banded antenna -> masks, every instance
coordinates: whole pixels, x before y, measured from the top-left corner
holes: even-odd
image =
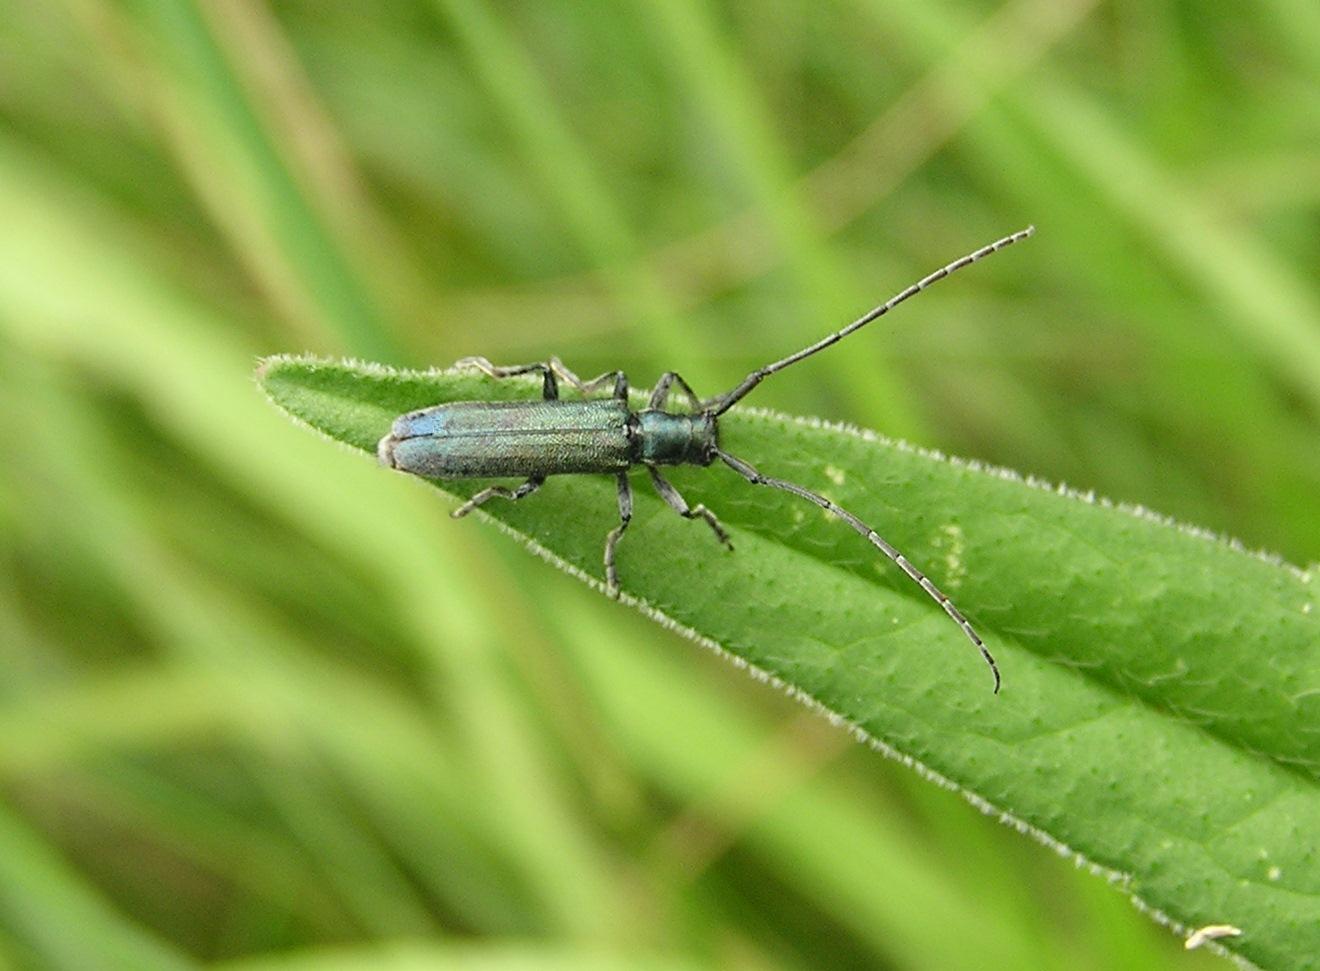
[[[1035,226],[1029,226],[1024,229],[987,245],[958,259],[909,286],[840,330],[787,357],[751,372],[733,389],[706,402],[702,413],[715,417],[722,415],[749,393],[764,379],[829,347],[884,315],[905,301],[959,270],[1033,235]]]

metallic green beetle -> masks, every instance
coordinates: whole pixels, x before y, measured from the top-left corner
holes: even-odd
[[[638,464],[645,466],[661,498],[681,517],[705,520],[720,542],[732,549],[731,540],[713,513],[703,505],[691,506],[659,472],[658,465],[710,465],[718,458],[751,483],[779,489],[808,500],[848,524],[900,568],[946,611],[980,652],[993,674],[996,693],[1001,679],[992,655],[965,617],[927,577],[863,521],[826,498],[793,483],[763,475],[750,464],[720,449],[717,420],[767,377],[838,342],[948,275],[1033,234],[1031,226],[968,254],[918,281],[844,328],[787,357],[753,371],[728,392],[703,402],[677,372],[666,372],[655,385],[646,408],[635,412],[628,402],[628,380],[621,370],[608,372],[584,382],[555,357],[545,362],[499,368],[480,356],[458,361],[496,378],[532,373],[543,375],[543,401],[452,402],[401,415],[377,447],[381,464],[429,479],[527,477],[516,489],[493,485],[482,490],[452,513],[458,519],[495,496],[517,501],[536,491],[550,474],[609,473],[616,475],[620,522],[605,538],[604,563],[607,591],[615,597],[619,591],[615,550],[632,517],[632,492],[627,470]],[[609,386],[613,393],[606,399],[560,400],[559,379],[586,395]],[[690,412],[668,412],[669,393],[676,384],[692,407]]]

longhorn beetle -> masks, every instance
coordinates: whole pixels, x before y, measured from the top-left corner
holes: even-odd
[[[657,466],[690,464],[709,467],[717,458],[751,483],[775,488],[801,497],[842,520],[885,555],[942,607],[978,650],[991,670],[997,694],[1001,678],[993,656],[965,617],[925,575],[866,523],[830,500],[799,485],[764,475],[745,461],[720,449],[717,420],[766,378],[842,340],[946,276],[1033,234],[1032,226],[983,247],[926,276],[840,330],[780,360],[751,372],[730,391],[703,401],[677,372],[665,372],[655,385],[646,408],[635,412],[628,402],[628,378],[616,369],[584,382],[555,357],[546,362],[500,367],[481,357],[463,358],[455,366],[476,368],[494,379],[539,372],[543,383],[543,401],[451,402],[400,415],[377,447],[382,465],[423,477],[439,479],[527,476],[515,489],[497,485],[485,487],[451,514],[459,519],[495,496],[517,501],[535,492],[550,474],[609,473],[616,475],[620,523],[608,533],[603,550],[607,593],[617,598],[619,589],[615,558],[617,544],[631,521],[633,500],[628,470],[637,463],[645,466],[660,497],[683,518],[704,520],[721,543],[732,549],[730,538],[714,514],[702,504],[691,506],[661,474]],[[609,399],[560,400],[559,379],[586,395],[610,386]],[[675,384],[692,408],[687,412],[668,411],[669,396]]]

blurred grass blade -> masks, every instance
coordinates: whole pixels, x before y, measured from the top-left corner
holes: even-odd
[[[297,154],[286,144],[294,135],[280,131],[260,110],[259,99],[245,87],[198,4],[145,0],[132,6],[134,20],[155,60],[154,68],[165,81],[159,99],[167,109],[167,126],[193,183],[219,225],[231,234],[238,255],[247,261],[250,271],[276,293],[295,294],[277,302],[297,304],[299,314],[317,326],[328,325],[351,352],[397,359],[402,353],[385,324],[375,296],[363,280],[362,266],[319,208],[329,204],[317,198],[309,179],[289,159]]]
[[[975,654],[935,605],[842,525],[789,496],[769,495],[722,470],[675,470],[674,479],[690,500],[709,503],[732,529],[737,552],[730,555],[642,490],[633,527],[619,551],[624,592],[653,616],[726,651],[862,731],[877,744],[1107,875],[1179,929],[1230,922],[1245,932],[1227,945],[1265,967],[1306,968],[1320,950],[1320,864],[1303,835],[1320,830],[1320,743],[1310,728],[1320,714],[1320,619],[1313,576],[1153,516],[1091,501],[1002,473],[953,462],[856,432],[753,410],[725,418],[723,445],[763,469],[823,492],[867,520],[949,592],[984,634],[1004,672],[1004,694],[996,699]],[[533,385],[452,372],[407,372],[306,358],[275,358],[264,363],[259,379],[270,398],[292,416],[339,441],[370,452],[397,413],[442,401],[535,396]],[[605,476],[553,478],[533,502],[485,506],[489,515],[566,570],[599,583],[602,538],[614,519],[613,486]],[[443,483],[455,495],[471,494],[468,483]]]
[[[560,213],[566,229],[608,285],[619,306],[645,324],[636,328],[638,336],[666,356],[700,341],[700,337],[674,309],[660,282],[643,263],[630,259],[640,248],[619,207],[612,202],[609,184],[603,179],[526,55],[489,5],[471,0],[437,0],[437,14],[450,24],[466,50],[473,71],[481,80],[530,169]],[[698,369],[688,377],[702,384],[707,375]]]
[[[32,832],[4,806],[0,804],[0,923],[22,938],[42,960],[40,967],[73,971],[95,968],[118,971],[180,971],[197,965],[117,913],[82,876],[57,857],[43,839]]]
[[[1305,400],[1313,413],[1320,413],[1320,306],[1306,272],[1293,269],[1250,231],[1227,219],[1216,196],[1179,182],[1176,170],[1125,128],[1120,110],[1107,109],[1099,97],[1070,81],[1063,72],[1044,71],[1036,83],[1013,89],[1011,113],[1032,137],[1041,139],[1110,204],[1105,214],[1121,213],[1150,243],[1169,265],[1205,294],[1206,304],[1218,311],[1210,320],[1234,328],[1242,340],[1273,365],[1277,378]],[[974,25],[949,7],[911,1],[897,4],[868,4],[873,19],[932,52]],[[999,62],[967,62],[961,81],[971,90],[996,82],[1001,71]],[[1046,212],[1053,208],[1035,180],[1022,179],[1019,173],[1017,183],[1040,200],[1034,211]]]
[[[432,971],[443,968],[460,968],[466,971],[692,971],[701,966],[679,957],[641,955],[630,953],[612,954],[594,949],[578,949],[552,944],[450,944],[393,942],[385,945],[316,949],[290,955],[243,960],[217,965],[218,971],[415,971]]]
[[[707,4],[683,0],[639,4],[648,21],[656,25],[657,44],[705,122],[712,145],[718,145],[728,157],[764,225],[779,248],[802,299],[804,317],[815,320],[845,320],[856,316],[858,308],[874,302],[874,283],[861,287],[826,244],[820,221],[792,189],[792,165],[777,126],[749,68],[718,29],[714,12]],[[846,356],[836,364],[846,376],[839,386],[855,413],[868,422],[917,436],[924,428],[907,385],[908,375],[874,345],[868,353]]]

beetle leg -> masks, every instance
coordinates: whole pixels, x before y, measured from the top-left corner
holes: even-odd
[[[658,381],[652,392],[648,407],[654,410],[663,410],[667,404],[670,394],[671,385],[676,384],[686,396],[692,407],[694,413],[700,412],[702,408],[702,402],[687,382],[676,372],[665,372]]]
[[[558,379],[561,379],[584,395],[588,395],[612,383],[612,397],[627,401],[629,385],[625,373],[618,370],[606,372],[588,381],[583,381],[557,357],[553,357],[547,362],[538,362],[524,365],[496,366],[484,357],[473,356],[461,359],[455,363],[454,367],[472,367],[493,378],[502,378],[531,373],[541,373],[543,377],[543,397],[547,400],[558,400]]]
[[[490,499],[498,496],[513,501],[517,501],[535,492],[545,481],[544,476],[533,476],[515,489],[511,489],[501,486],[492,486],[481,490],[451,513],[452,518],[462,518],[483,504]]]
[[[629,384],[623,371],[618,370],[605,372],[588,381],[583,381],[556,356],[550,359],[549,366],[556,375],[584,395],[588,395],[609,384],[613,383],[612,396],[620,400],[627,400]]]
[[[543,399],[548,400],[558,400],[558,385],[556,379],[556,373],[553,363],[538,362],[524,365],[504,366],[493,365],[488,359],[478,356],[462,358],[453,367],[472,367],[491,377],[498,379],[531,373],[541,373],[543,377]]]
[[[619,597],[619,588],[615,558],[617,544],[632,519],[633,499],[630,482],[627,473],[621,473],[617,476],[620,523],[607,536],[604,551],[604,563],[607,594],[613,598]]]
[[[655,487],[662,499],[679,515],[690,520],[698,518],[704,519],[710,527],[719,541],[732,551],[733,547],[730,538],[715,515],[702,503],[692,508],[673,485],[666,480],[654,466],[646,466]]]

